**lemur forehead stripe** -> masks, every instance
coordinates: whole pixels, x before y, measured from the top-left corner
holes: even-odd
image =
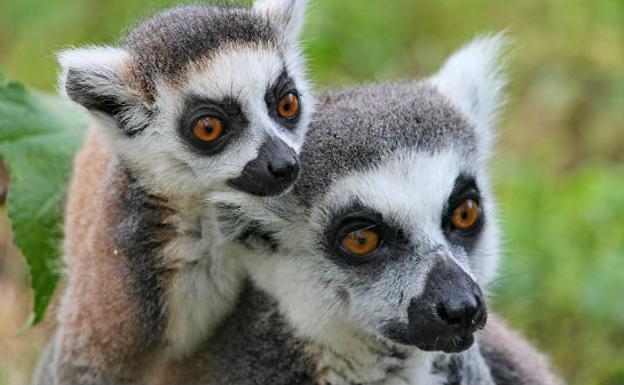
[[[424,152],[436,152],[450,145],[462,147],[469,151],[476,150],[476,133],[474,129],[446,98],[426,81],[408,84],[392,84],[372,85],[326,93],[320,100],[316,119],[312,124],[300,158],[302,164],[303,174],[293,190],[304,204],[310,205],[313,198],[324,192],[336,177],[349,172],[365,170],[375,166],[377,162],[402,149],[410,148]]]
[[[187,5],[167,10],[151,18],[135,27],[124,40],[123,45],[130,53],[133,59],[133,77],[140,82],[145,91],[154,95],[156,78],[163,77],[172,80],[182,72],[189,63],[208,56],[213,52],[227,44],[239,44],[264,42],[271,43],[277,40],[275,29],[268,20],[246,9],[230,7],[219,7],[203,5]]]

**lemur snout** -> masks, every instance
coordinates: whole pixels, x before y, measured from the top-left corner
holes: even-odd
[[[280,195],[290,188],[297,179],[299,175],[300,170],[298,157],[293,149],[280,139],[269,137],[263,145],[259,148],[258,156],[247,164],[243,170],[240,176],[229,181],[230,186],[244,192],[263,197]]]
[[[469,295],[446,302],[441,302],[436,306],[436,310],[439,317],[450,326],[452,327],[456,326],[468,332],[472,332],[476,331],[478,325],[482,323],[485,316],[485,309],[482,300],[479,296],[476,295],[471,298]]]
[[[469,348],[474,342],[473,333],[484,327],[488,315],[481,290],[474,280],[453,261],[445,260],[437,263],[428,274],[427,281],[422,296],[412,299],[408,311],[408,341],[423,350],[430,351],[458,352]]]
[[[278,180],[284,179],[288,180],[292,180],[294,175],[297,175],[299,171],[299,165],[297,160],[293,155],[293,157],[281,159],[276,159],[268,163],[268,169],[271,174]]]

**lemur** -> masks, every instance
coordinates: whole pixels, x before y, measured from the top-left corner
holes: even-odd
[[[254,250],[240,254],[249,278],[235,310],[194,358],[171,364],[165,384],[373,385],[415,385],[560,384],[540,354],[495,318],[482,334],[487,318],[485,287],[495,278],[499,255],[497,215],[487,171],[495,118],[504,82],[497,59],[503,38],[498,36],[478,39],[455,53],[435,76],[417,82],[356,87],[323,94],[300,156],[303,173],[290,194],[268,200],[253,198],[242,200],[233,192],[212,197],[219,211],[220,228],[232,249]]]
[[[35,382],[45,384],[119,384],[143,382],[152,362],[189,355],[204,340],[235,303],[243,279],[235,258],[219,254],[214,229],[214,210],[206,198],[213,191],[233,191],[264,198],[281,194],[289,189],[299,174],[298,154],[314,107],[298,40],[305,13],[306,0],[257,0],[252,8],[200,5],[182,6],[166,10],[137,25],[117,47],[92,47],[61,52],[61,88],[70,100],[88,109],[94,125],[75,161],[66,210],[64,251],[65,281],[57,317],[59,327],[39,367]]]

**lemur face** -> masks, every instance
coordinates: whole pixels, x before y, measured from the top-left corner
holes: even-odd
[[[298,42],[305,6],[305,0],[258,0],[253,9],[201,6],[183,6],[166,11],[138,25],[125,39],[120,48],[91,48],[61,53],[64,89],[70,98],[89,109],[102,127],[102,135],[113,151],[156,190],[167,195],[186,194],[202,195],[206,192],[236,190],[259,196],[275,196],[288,190],[299,175],[298,155],[314,104],[304,73]]]
[[[250,274],[258,284],[277,298],[281,308],[298,331],[305,336],[328,344],[346,329],[394,343],[416,347],[422,350],[461,351],[472,345],[474,332],[485,324],[487,314],[483,289],[494,276],[498,254],[498,239],[494,204],[485,170],[489,149],[490,126],[498,99],[501,79],[496,76],[496,53],[501,39],[493,38],[475,42],[451,58],[443,70],[434,77],[418,83],[362,87],[329,94],[324,97],[301,155],[304,173],[291,194],[268,201],[253,200],[242,207],[234,207],[236,200],[223,196],[223,231],[255,252],[246,256]],[[478,59],[471,68],[466,58]]]
[[[492,208],[473,142],[467,136],[464,143],[431,151],[399,150],[376,165],[373,169],[345,174],[338,183],[331,184],[322,200],[311,207],[312,220],[307,226],[315,253],[307,255],[305,263],[321,256],[322,274],[313,277],[336,294],[336,299],[342,308],[336,318],[358,329],[381,336],[401,344],[412,345],[424,350],[460,351],[472,346],[474,332],[485,325],[487,311],[480,284],[484,283],[489,257],[496,252],[488,240],[492,235]]]

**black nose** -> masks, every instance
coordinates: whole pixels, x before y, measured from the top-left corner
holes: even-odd
[[[445,258],[434,265],[428,274],[425,286],[421,295],[412,299],[408,308],[407,339],[409,343],[427,351],[459,352],[469,348],[474,341],[474,333],[486,324],[487,312],[482,293],[476,282],[453,260]]]
[[[454,327],[458,327],[467,333],[473,333],[479,326],[483,324],[485,315],[485,307],[479,293],[479,295],[458,297],[448,301],[439,303],[436,307],[438,317],[449,326]]]
[[[299,165],[297,159],[294,157],[288,157],[284,158],[280,158],[276,159],[270,161],[267,166],[269,171],[276,179],[281,180],[288,180],[292,181],[299,172]]]
[[[279,195],[287,191],[296,181],[300,172],[300,168],[296,152],[284,142],[278,138],[268,137],[263,145],[259,148],[257,157],[246,164],[238,177],[229,180],[228,184],[232,187],[238,190],[262,197]]]

